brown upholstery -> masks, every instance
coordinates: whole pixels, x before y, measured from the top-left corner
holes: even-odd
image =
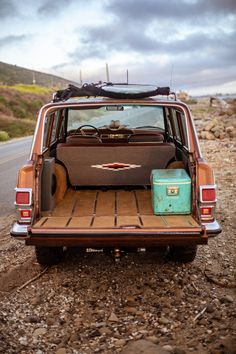
[[[101,143],[101,140],[96,136],[92,136],[75,135],[71,135],[66,138],[66,144],[71,145],[80,145],[93,144],[97,144]]]
[[[67,169],[70,182],[72,186],[83,186],[120,185],[146,185],[150,184],[150,178],[151,170],[156,169],[165,168],[170,160],[174,158],[175,154],[175,147],[173,143],[141,144],[135,144],[111,145],[101,144],[97,146],[90,145],[86,146],[80,146],[64,144],[59,144],[57,148],[57,159],[63,163]],[[113,163],[119,163],[128,164],[128,168],[112,170],[113,169],[104,169],[103,164],[110,164]]]
[[[167,169],[184,169],[185,167],[183,162],[181,161],[173,161],[175,162],[171,162],[167,167]]]
[[[144,134],[134,134],[130,136],[129,141],[130,142],[163,142],[164,138],[162,134],[148,134],[142,133]]]

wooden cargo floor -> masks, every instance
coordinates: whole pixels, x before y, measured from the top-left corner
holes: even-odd
[[[175,227],[193,228],[199,226],[191,215],[179,215],[157,216],[153,215],[153,211],[151,201],[151,191],[143,189],[131,190],[133,191],[117,190],[110,190],[106,191],[96,190],[68,190],[62,202],[58,204],[51,214],[46,215],[39,220],[34,226],[34,228],[98,228],[118,228],[124,226],[132,226],[136,225],[145,228],[153,227],[160,228],[171,228]]]

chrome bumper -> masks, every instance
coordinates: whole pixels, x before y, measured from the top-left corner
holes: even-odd
[[[18,239],[22,239],[23,240],[27,238],[28,236],[28,229],[29,225],[23,225],[16,222],[15,222],[12,227],[10,231],[10,235]]]
[[[30,237],[28,233],[28,227],[31,225],[23,225],[16,222],[15,222],[12,227],[10,231],[11,236],[12,236],[18,239],[23,239],[23,240],[29,237]],[[214,222],[206,223],[202,223],[203,226],[205,226],[207,236],[212,237],[216,236],[217,234],[221,233],[222,230],[220,224],[215,220]]]
[[[216,236],[217,234],[221,233],[222,229],[219,223],[215,220],[214,222],[202,223],[202,225],[204,225],[206,229],[206,232],[207,236],[212,237]]]

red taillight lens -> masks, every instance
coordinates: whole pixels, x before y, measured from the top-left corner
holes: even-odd
[[[210,207],[202,207],[201,210],[201,215],[203,216],[207,216],[211,215],[211,212],[212,208]]]
[[[204,189],[203,187],[202,192],[202,201],[205,202],[214,202],[216,199],[216,192],[215,188],[208,188]]]
[[[30,193],[25,191],[26,192],[22,192],[18,191],[16,193],[16,204],[21,205],[29,205],[30,203]]]
[[[31,218],[31,210],[20,210],[20,213],[21,219],[27,218]]]
[[[203,207],[199,208],[201,209],[201,219],[204,221],[210,221],[214,219],[214,207],[208,206],[207,207]]]

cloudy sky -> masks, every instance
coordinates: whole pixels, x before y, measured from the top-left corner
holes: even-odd
[[[83,82],[95,82],[99,80],[106,80],[105,63],[109,64],[110,77],[112,81],[126,81],[126,69],[128,69],[130,82],[151,83],[159,85],[168,85],[172,82],[172,88],[176,90],[186,90],[192,94],[236,92],[236,0],[78,0],[26,0],[22,1],[14,0],[0,0],[0,61],[54,74],[74,80],[79,82],[81,70]]]

